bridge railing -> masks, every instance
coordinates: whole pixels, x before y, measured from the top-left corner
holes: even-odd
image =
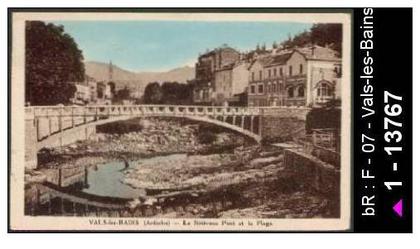
[[[304,120],[309,109],[301,107],[234,107],[212,106],[176,105],[90,105],[86,106],[33,106],[25,108],[25,120],[32,121],[38,141],[44,140],[50,136],[77,127],[84,128],[84,124],[89,125],[101,124],[118,120],[139,117],[157,116],[162,117],[182,117],[203,120],[212,123],[219,122],[218,124],[241,132],[258,140],[262,137],[266,116],[269,123],[273,118],[294,117]],[[31,122],[25,122],[29,125]]]
[[[209,106],[177,105],[97,105],[93,106],[42,106],[26,107],[25,111],[27,116],[38,117],[71,116],[102,116],[125,115],[136,115],[141,114],[145,115],[149,114],[172,115],[174,114],[179,115],[214,115],[212,116],[221,115],[252,115],[256,116],[261,114],[262,112],[261,108],[255,107],[231,107]]]

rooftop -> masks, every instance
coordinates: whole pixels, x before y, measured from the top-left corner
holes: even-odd
[[[289,59],[293,53],[294,52],[289,52],[287,53],[283,53],[278,55],[274,55],[271,60],[266,66],[277,65],[282,65],[286,64],[286,63]]]
[[[308,46],[300,48],[295,49],[302,53],[307,59],[326,60],[339,60],[341,59],[336,51],[330,48],[316,45],[312,46]]]

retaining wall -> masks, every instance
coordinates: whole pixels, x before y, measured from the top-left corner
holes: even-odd
[[[322,194],[329,196],[333,200],[339,200],[340,192],[340,170],[331,165],[321,161],[315,157],[305,153],[296,149],[286,149],[284,152],[284,164],[286,167],[287,172],[291,174],[294,182],[302,187],[311,189]]]

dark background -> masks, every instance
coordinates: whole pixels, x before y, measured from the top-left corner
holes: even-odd
[[[373,13],[374,19],[374,48],[373,52],[374,62],[374,107],[376,114],[368,119],[372,124],[370,135],[375,135],[375,152],[369,154],[361,152],[361,133],[367,134],[367,120],[361,120],[361,104],[362,99],[359,95],[362,91],[363,82],[357,77],[362,74],[363,65],[361,61],[363,53],[359,50],[359,44],[361,37],[361,27],[363,20],[362,9],[354,9],[354,23],[353,27],[354,41],[354,72],[353,76],[354,82],[353,100],[354,120],[353,150],[354,156],[354,217],[354,232],[412,232],[412,8],[375,8]],[[386,155],[383,149],[384,146],[393,146],[394,144],[384,144],[384,106],[383,102],[384,88],[392,93],[403,97],[402,105],[403,111],[399,118],[389,118],[403,123],[403,127],[399,128],[403,136],[402,142],[397,146],[403,146],[403,152],[393,153],[392,157]],[[370,168],[375,176],[376,216],[361,216],[361,197],[365,193],[369,193],[364,187],[368,181],[361,179],[361,169],[366,167],[369,155],[372,159],[372,164]],[[403,201],[403,218],[397,217],[392,208],[401,197]],[[393,187],[392,192],[386,189],[383,181],[402,181],[403,187]],[[398,172],[392,172],[392,162],[398,162]]]

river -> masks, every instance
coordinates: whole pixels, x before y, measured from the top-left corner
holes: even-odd
[[[173,155],[159,156],[129,162],[129,168],[126,168],[124,162],[114,161],[98,166],[89,168],[87,177],[88,181],[87,187],[82,190],[83,192],[99,196],[104,196],[130,199],[130,198],[146,197],[146,190],[143,188],[136,188],[125,183],[126,173],[136,169],[141,168],[141,165],[160,164],[164,162],[176,160],[187,160],[187,154],[171,154]]]
[[[247,143],[237,135],[223,131],[216,133],[215,141],[205,145],[199,135],[202,129],[194,125],[169,120],[152,120],[150,124],[139,129],[120,134],[98,133],[93,139],[64,147],[56,148],[49,152],[50,161],[45,163],[44,167],[55,173],[58,167],[88,168],[86,178],[82,177],[82,183],[74,188],[62,189],[63,193],[87,200],[90,204],[80,207],[71,204],[71,200],[62,201],[59,195],[48,201],[49,191],[44,194],[28,186],[25,212],[31,214],[48,214],[52,210],[51,215],[62,215],[61,208],[74,215],[78,208],[81,215],[105,216],[110,215],[107,210],[95,209],[95,204],[89,201],[116,203],[124,208],[113,210],[118,213],[112,215],[133,217],[152,216],[179,217],[278,217],[309,217],[330,215],[324,207],[329,204],[325,198],[303,191],[290,183],[283,164],[283,152],[277,148],[261,147]],[[129,168],[125,167],[124,159],[129,162]],[[131,121],[138,125],[139,121]],[[39,201],[45,204],[39,205]]]

